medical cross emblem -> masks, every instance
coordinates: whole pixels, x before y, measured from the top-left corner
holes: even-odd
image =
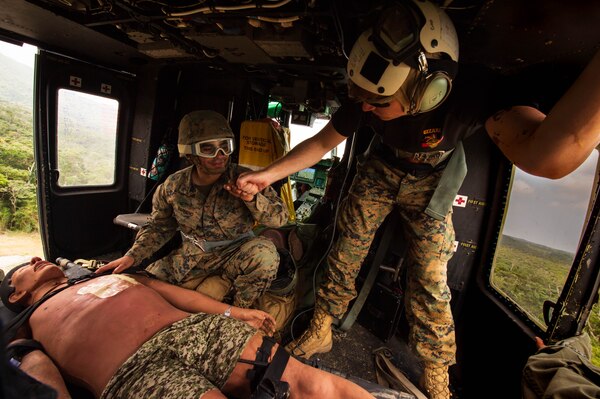
[[[79,77],[71,76],[70,77],[70,85],[73,86],[77,87],[81,87],[82,82],[80,78]]]
[[[454,241],[453,244],[452,250],[453,252],[457,252],[457,250],[459,245],[459,241]]]
[[[456,196],[453,202],[453,206],[462,207],[466,207],[467,202],[468,198],[467,196],[457,195]]]

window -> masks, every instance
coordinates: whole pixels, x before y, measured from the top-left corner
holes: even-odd
[[[91,186],[111,185],[115,183],[117,136],[117,128],[119,105],[117,100],[60,88],[58,95],[57,138],[57,167],[59,171],[58,185],[62,187]]]
[[[598,151],[593,151],[585,163],[568,176],[557,180],[544,179],[527,174],[516,168],[513,179],[503,225],[496,250],[491,279],[492,286],[500,293],[520,308],[542,329],[546,329],[541,308],[545,300],[556,302],[562,290],[579,244],[588,210],[598,163]]]
[[[329,119],[317,119],[313,122],[313,127],[290,123],[290,148],[292,149],[301,142],[315,135],[329,122]],[[334,155],[341,159],[343,157],[346,143],[346,139],[329,152],[323,155],[322,159],[331,159]]]

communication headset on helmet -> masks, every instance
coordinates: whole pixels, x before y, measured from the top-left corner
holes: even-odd
[[[440,105],[449,95],[457,68],[458,56],[458,41],[455,29],[449,17],[435,5],[425,0],[412,0],[399,3],[384,11],[374,28],[363,33],[356,42],[349,57],[347,69],[350,79],[363,95],[367,92],[367,97],[362,99],[383,103],[391,101],[402,88],[409,102],[404,105],[407,113],[414,114],[430,111]]]

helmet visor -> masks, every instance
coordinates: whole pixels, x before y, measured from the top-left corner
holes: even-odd
[[[374,43],[383,56],[396,61],[401,62],[416,52],[420,45],[419,33],[422,23],[418,15],[409,4],[397,4],[384,12],[376,25],[374,29]]]
[[[224,155],[228,156],[234,151],[235,147],[234,140],[231,138],[222,138],[220,139],[214,139],[197,142],[189,145],[179,144],[178,147],[180,154],[185,154],[194,155],[206,158],[214,158],[218,155],[219,151]]]

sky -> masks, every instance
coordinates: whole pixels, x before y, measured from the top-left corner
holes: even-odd
[[[581,236],[585,217],[588,210],[593,182],[598,162],[598,151],[593,151],[589,158],[575,171],[561,179],[551,180],[530,175],[517,169],[510,196],[509,211],[506,217],[503,233],[550,247],[574,253]]]
[[[34,58],[37,51],[37,47],[26,44],[25,43],[22,47],[14,45],[1,41],[0,42],[0,53],[15,60],[16,61],[33,68],[34,64]]]
[[[290,147],[292,148],[301,142],[319,132],[329,121],[328,119],[316,119],[313,123],[312,127],[294,124],[290,124],[290,130],[291,134],[290,143]],[[344,140],[337,146],[336,155],[340,160],[343,156],[345,148],[346,140]],[[331,157],[331,152],[327,152],[323,157],[323,159]]]

